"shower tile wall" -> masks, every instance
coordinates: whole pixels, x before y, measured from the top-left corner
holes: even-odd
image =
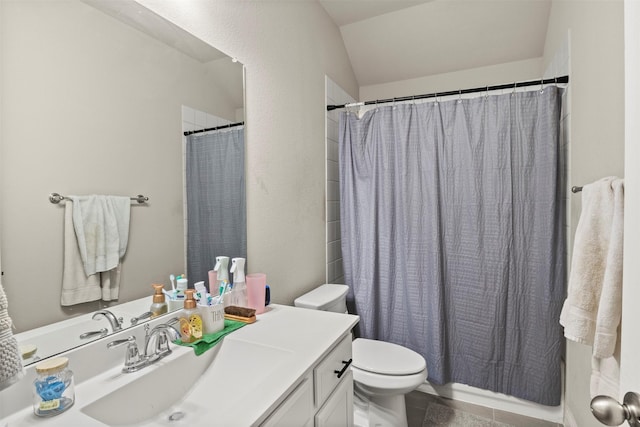
[[[182,130],[183,132],[209,128],[229,124],[234,122],[182,105]],[[186,260],[186,250],[187,244],[186,240],[187,220],[186,179],[183,178],[186,176],[186,137],[183,136],[182,141],[182,154],[183,186],[183,205],[184,227],[185,232],[184,237],[185,257],[184,262],[185,270],[187,265]]]
[[[326,186],[325,190],[326,202],[326,283],[344,283],[344,276],[342,260],[340,233],[339,175],[338,162],[338,126],[340,109],[326,112]],[[326,77],[326,105],[332,105],[350,103],[356,101],[328,77]]]

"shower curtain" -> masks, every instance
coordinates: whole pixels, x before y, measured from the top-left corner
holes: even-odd
[[[340,120],[340,188],[343,262],[349,302],[360,316],[359,333],[364,337],[393,342],[411,348],[426,357],[429,381],[436,384],[457,382],[510,395],[547,405],[559,405],[561,390],[561,330],[559,316],[564,295],[565,249],[563,178],[563,156],[559,140],[561,88],[549,87],[537,91],[437,102],[379,107],[358,118],[354,112],[342,112]]]
[[[246,258],[246,208],[244,162],[245,154],[244,127],[201,134],[187,136],[186,149],[186,187],[187,209],[187,275],[190,284],[203,280],[208,286],[208,271],[214,269],[216,256],[241,257]]]

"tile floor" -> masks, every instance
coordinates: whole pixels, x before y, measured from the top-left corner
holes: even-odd
[[[418,391],[414,391],[406,395],[407,417],[409,427],[488,427],[562,427],[562,424],[541,420],[490,408],[431,395]]]

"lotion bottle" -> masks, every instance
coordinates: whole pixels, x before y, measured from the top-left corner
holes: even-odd
[[[233,292],[235,296],[234,299],[233,304],[242,307],[247,307],[247,289],[245,279],[245,271],[244,271],[246,259],[244,258],[233,258],[232,261],[231,273],[233,273]]]
[[[197,307],[193,289],[186,289],[185,294],[186,298],[184,302],[184,309],[183,309],[179,319],[181,339],[183,343],[190,343],[202,338],[203,330],[203,324],[201,316]]]
[[[153,302],[150,308],[151,316],[152,318],[168,312],[168,308],[163,291],[164,286],[161,284],[153,284],[152,286],[154,289]]]

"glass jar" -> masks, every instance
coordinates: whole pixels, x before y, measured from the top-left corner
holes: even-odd
[[[54,357],[46,360],[36,365],[37,378],[34,382],[33,407],[35,415],[43,417],[47,417],[56,415],[65,411],[71,407],[75,400],[73,372],[68,367],[68,358],[64,357]]]

